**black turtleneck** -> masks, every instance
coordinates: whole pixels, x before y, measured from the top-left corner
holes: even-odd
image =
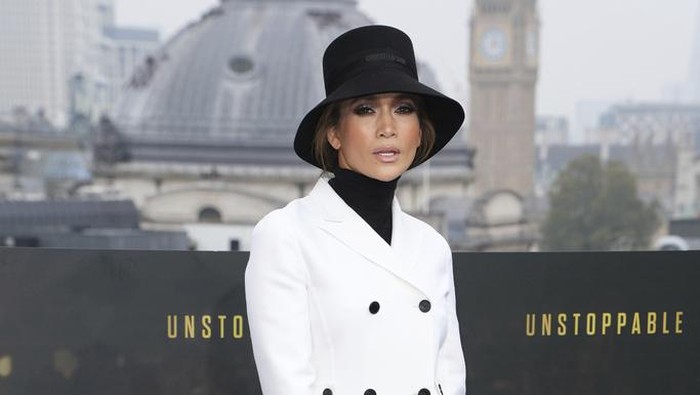
[[[399,178],[386,182],[374,179],[350,170],[337,168],[334,172],[335,177],[329,180],[329,184],[339,196],[389,244],[391,244],[392,228],[392,203],[397,183]]]

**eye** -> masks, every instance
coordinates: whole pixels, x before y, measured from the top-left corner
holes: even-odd
[[[353,108],[353,113],[357,115],[365,115],[370,114],[374,111],[372,107],[366,104],[362,104],[358,105]]]
[[[400,114],[410,114],[414,113],[416,110],[416,106],[410,103],[403,103],[399,105],[398,105],[396,109],[396,112]]]

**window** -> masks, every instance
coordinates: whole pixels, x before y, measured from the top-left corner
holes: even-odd
[[[221,214],[219,210],[213,207],[208,206],[201,209],[199,212],[198,218],[199,222],[208,223],[222,223],[222,218]]]

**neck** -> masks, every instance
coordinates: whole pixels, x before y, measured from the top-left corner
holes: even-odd
[[[374,179],[347,169],[338,168],[334,172],[335,177],[328,182],[341,198],[390,245],[392,226],[392,204],[399,177],[387,182]]]

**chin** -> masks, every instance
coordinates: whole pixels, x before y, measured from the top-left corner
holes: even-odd
[[[391,181],[401,176],[407,169],[400,169],[392,170],[386,169],[383,171],[372,172],[369,177],[382,181],[386,182]]]
[[[401,175],[402,174],[397,174],[399,175],[391,176],[387,176],[371,177],[373,178],[380,181],[387,182],[391,181],[395,179]]]

